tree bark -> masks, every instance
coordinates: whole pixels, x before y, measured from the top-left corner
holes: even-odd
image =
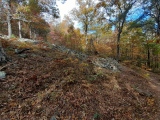
[[[7,61],[7,57],[5,52],[4,51],[3,47],[2,46],[0,42],[0,64],[6,62]]]
[[[118,62],[120,58],[120,33],[118,33],[117,40],[117,55],[116,58]]]
[[[148,46],[147,55],[147,60],[148,58],[147,63],[148,67],[150,67],[151,66],[150,61],[150,50]]]
[[[98,53],[94,45],[94,40],[95,39],[92,38],[88,39],[88,41],[87,50],[88,54],[93,54],[97,55]]]
[[[7,19],[8,29],[8,37],[11,38],[12,32],[11,22],[11,18],[10,15],[7,15]]]
[[[123,22],[119,21],[118,30],[117,43],[117,55],[116,58],[118,62],[120,59],[120,41],[121,35],[125,21],[126,17],[124,17],[122,21]]]
[[[87,47],[88,41],[88,36],[87,38],[88,30],[88,24],[85,24],[85,35],[86,45]]]
[[[29,31],[30,39],[32,39],[32,30],[31,23],[29,23]]]
[[[8,3],[7,8],[8,6],[7,11],[7,17],[8,31],[8,37],[11,38],[12,32],[11,19],[12,15],[11,17],[11,10],[10,12],[11,8],[11,4],[9,0]]]
[[[21,21],[19,19],[18,23],[19,29],[19,38],[22,38],[21,27]]]

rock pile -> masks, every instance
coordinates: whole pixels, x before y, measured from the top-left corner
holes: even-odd
[[[119,71],[119,65],[120,67],[119,63],[115,60],[111,58],[106,57],[108,58],[102,58],[98,57],[94,59],[93,58],[92,62],[94,65],[104,68],[114,71]]]
[[[0,34],[0,38],[5,39],[5,40],[9,39],[7,35],[4,35]]]
[[[111,58],[107,57],[108,58],[102,58],[98,57],[93,59],[89,59],[89,57],[89,56],[83,53],[73,50],[69,49],[64,46],[63,46],[52,44],[53,45],[53,49],[60,51],[67,54],[72,55],[80,59],[81,60],[86,60],[88,59],[95,65],[99,67],[105,68],[109,70],[115,71],[115,72],[119,71],[119,67],[120,67],[119,63],[115,60]]]
[[[25,38],[19,38],[18,41],[22,42],[26,42],[36,44],[40,43],[39,42],[38,40],[34,40]]]

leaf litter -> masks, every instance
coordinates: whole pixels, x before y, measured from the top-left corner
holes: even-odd
[[[27,57],[22,57],[12,53],[11,48],[7,52],[11,54],[13,64],[9,62],[8,67],[5,67],[5,71],[7,74],[5,82],[1,82],[0,85],[1,94],[0,95],[0,120],[48,120],[52,119],[63,120],[130,120],[137,119],[146,120],[146,119],[150,120],[159,119],[160,107],[159,99],[157,91],[150,86],[153,80],[149,81],[145,78],[140,75],[133,70],[126,68],[122,69],[121,72],[115,73],[112,72],[103,68],[99,68],[88,62],[79,60],[73,56],[62,53],[55,50],[49,49],[44,49],[32,50],[29,52],[25,53]],[[9,46],[14,48],[16,46]]]

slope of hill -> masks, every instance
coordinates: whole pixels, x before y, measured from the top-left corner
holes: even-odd
[[[5,50],[10,57],[12,57],[12,61],[6,64],[1,66],[1,69],[7,73],[6,79],[0,81],[0,120],[71,120],[137,120],[160,120],[160,76],[137,68],[136,70],[125,67],[121,68],[120,72],[113,72],[109,70],[95,66],[89,60],[83,61],[78,59],[74,56],[63,53],[52,49],[34,46],[21,44],[21,46],[4,42],[2,43],[8,46]],[[31,49],[26,51],[21,54],[15,54],[14,48],[20,48],[27,47],[31,47]]]

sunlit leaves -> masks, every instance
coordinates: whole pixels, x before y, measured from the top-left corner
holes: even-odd
[[[96,6],[93,0],[77,0],[77,5],[78,7],[73,9],[71,12],[71,14],[72,18],[80,22],[82,25],[83,30],[85,33],[86,35],[88,32],[89,26],[93,24],[93,21],[95,21],[95,19],[98,13],[96,12],[95,11],[95,6]]]

